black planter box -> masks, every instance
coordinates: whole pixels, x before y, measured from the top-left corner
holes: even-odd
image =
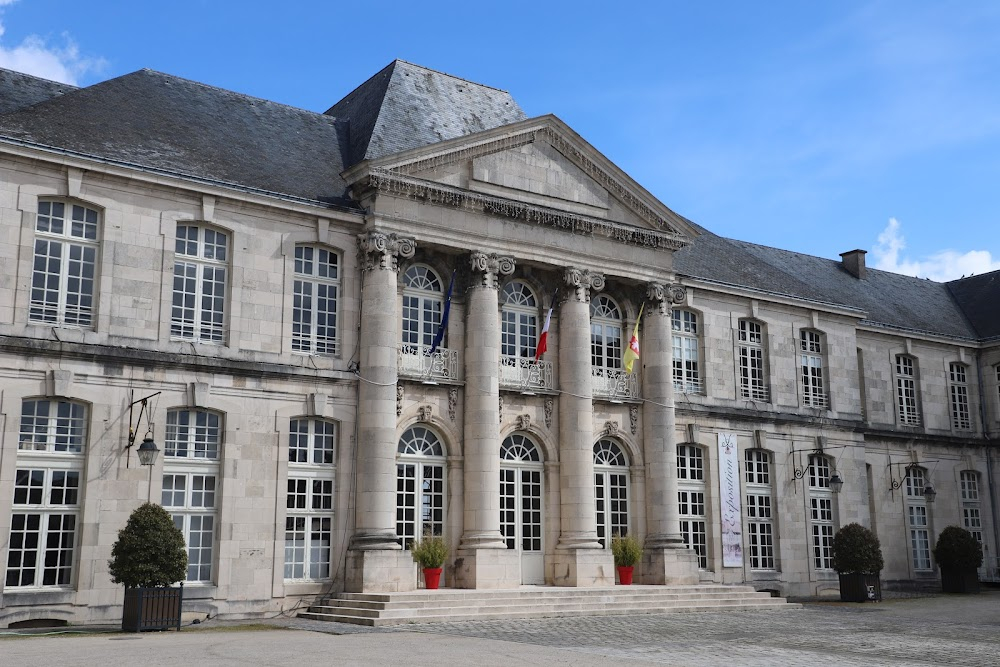
[[[856,574],[839,574],[841,602],[857,602],[882,601],[880,575]]]
[[[976,594],[980,592],[980,583],[978,577],[978,572],[975,570],[968,571],[964,570],[942,569],[941,574],[942,590],[946,593]]]
[[[183,595],[183,583],[179,587],[133,588],[126,588],[122,620],[122,631],[135,632],[155,630],[180,629]]]

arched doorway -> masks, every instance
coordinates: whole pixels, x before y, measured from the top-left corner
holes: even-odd
[[[501,531],[509,548],[520,552],[522,584],[544,584],[543,512],[542,479],[543,467],[538,447],[525,435],[516,433],[506,437],[501,446],[501,462],[500,479]]]

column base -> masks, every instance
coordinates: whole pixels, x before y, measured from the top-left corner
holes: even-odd
[[[578,587],[599,587],[615,585],[615,570],[613,557],[610,550],[600,549],[557,550],[551,559],[553,566],[553,584],[557,586]]]
[[[454,563],[454,584],[457,588],[474,589],[504,589],[517,588],[521,583],[521,566],[519,553],[513,550],[490,548],[471,549],[459,548]]]
[[[506,550],[507,546],[502,534],[498,531],[483,531],[479,532],[467,531],[463,535],[458,550],[475,551],[483,549],[492,550]]]
[[[641,562],[640,583],[648,585],[691,585],[699,583],[697,554],[692,550],[683,548],[657,548],[644,550],[643,557]]]
[[[353,535],[349,548],[352,550],[383,550],[387,551],[396,550],[401,550],[402,548],[399,544],[394,530],[370,530],[366,531],[358,531]]]
[[[397,550],[352,549],[348,550],[345,583],[345,590],[352,593],[397,592],[411,591],[417,589],[417,566],[409,552],[399,550],[397,544]]]

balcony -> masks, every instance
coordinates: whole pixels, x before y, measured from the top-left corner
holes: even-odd
[[[439,347],[431,355],[431,346],[427,345],[403,343],[398,347],[398,373],[401,377],[418,380],[429,383],[440,381],[451,381],[460,379],[461,366],[459,362],[458,351]]]
[[[703,394],[703,381],[699,378],[682,379],[675,377],[674,380],[674,387],[675,393],[684,394]]]
[[[532,392],[538,390],[549,391],[554,389],[553,372],[552,362],[547,361],[536,361],[529,358],[502,356],[499,365],[499,381],[501,387],[526,392]]]
[[[612,401],[631,400],[639,398],[639,383],[636,375],[627,373],[622,369],[616,369],[600,367],[592,367],[593,397],[598,398],[606,398]]]

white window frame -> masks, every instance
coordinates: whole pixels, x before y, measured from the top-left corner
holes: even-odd
[[[299,354],[336,355],[339,351],[339,330],[338,321],[341,290],[340,275],[340,257],[338,253],[322,246],[299,244],[294,247],[293,309],[292,326],[292,351]]]
[[[817,571],[832,571],[833,567],[832,547],[833,539],[836,529],[835,509],[829,481],[833,467],[830,458],[824,455],[814,454],[809,456],[808,477],[809,482],[808,489],[810,534],[811,538],[811,565]]]
[[[332,421],[302,416],[290,418],[287,478],[285,500],[285,545],[284,578],[288,581],[324,581],[331,579],[332,547],[336,492],[336,471],[338,424]]]
[[[905,502],[907,527],[910,545],[910,558],[914,571],[932,571],[930,531],[930,514],[928,504],[924,495],[924,491],[927,485],[927,470],[917,466],[910,466],[906,469],[904,498]]]
[[[590,308],[591,340],[592,367],[619,371],[622,367],[623,349],[623,331],[621,310],[612,298],[605,295],[596,295],[591,300]]]
[[[544,471],[540,448],[529,436],[519,433],[514,433],[505,437],[501,444],[500,457],[501,461],[500,472],[501,485],[500,492],[500,514],[501,532],[508,548],[523,553],[544,554],[545,542]],[[526,487],[532,492],[525,494]]]
[[[769,398],[767,368],[766,339],[766,328],[764,324],[754,319],[740,319],[738,323],[737,336],[737,357],[739,388],[741,398],[753,401],[768,402]]]
[[[677,445],[678,508],[679,518],[679,530],[686,546],[697,555],[699,569],[708,569],[708,538],[707,490],[705,480],[705,453],[703,448],[694,444],[685,443]]]
[[[685,309],[673,309],[671,318],[672,338],[673,381],[675,391],[682,393],[699,394],[703,393],[703,383],[701,371],[700,348],[700,332],[699,315],[693,311]]]
[[[434,430],[419,424],[408,427],[400,437],[397,445],[396,474],[397,489],[396,496],[396,508],[397,512],[396,529],[397,540],[404,549],[409,549],[412,542],[427,533],[437,536],[444,534],[446,524],[447,486],[447,462],[444,442]]]
[[[28,319],[29,323],[89,329],[93,328],[99,270],[100,241],[102,229],[100,212],[95,208],[65,200],[45,199],[39,201],[36,217]]]
[[[597,525],[598,541],[606,548],[610,548],[611,537],[617,536],[629,535],[630,517],[629,508],[630,488],[630,479],[628,458],[622,445],[609,438],[602,438],[594,446],[595,490],[597,517]]]
[[[231,234],[211,226],[193,223],[177,225],[173,276],[170,339],[219,345],[225,344],[228,309],[229,269]]]
[[[952,425],[955,430],[968,431],[972,429],[972,424],[969,397],[968,375],[969,369],[967,365],[952,361],[949,365],[949,389]]]
[[[768,450],[754,448],[745,450],[745,482],[748,546],[748,558],[751,570],[777,571],[778,539],[775,518],[775,501],[772,477],[773,457]]]
[[[501,354],[505,364],[517,366],[520,360],[533,362],[537,347],[539,334],[538,321],[538,301],[533,290],[523,281],[515,280],[507,283],[502,290],[501,323]]]
[[[811,329],[801,329],[799,337],[800,366],[800,384],[802,393],[803,405],[812,408],[829,408],[826,386],[824,352],[825,346],[825,336],[822,332]]]
[[[897,414],[898,423],[903,426],[919,426],[921,422],[919,406],[919,399],[917,389],[917,372],[916,359],[910,355],[898,353],[895,357],[894,367],[895,369]]]
[[[976,471],[966,470],[960,472],[961,506],[963,522],[963,527],[967,530],[983,545],[983,536],[979,484],[979,475]]]

